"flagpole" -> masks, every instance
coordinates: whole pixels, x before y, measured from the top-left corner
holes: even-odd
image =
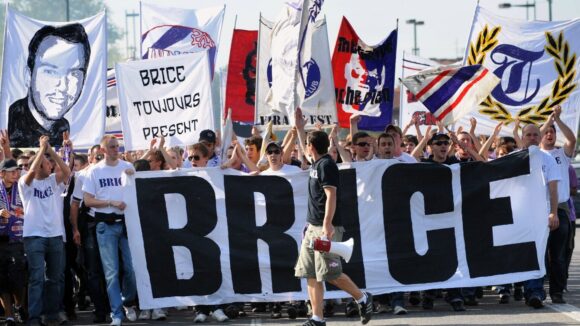
[[[479,0],[477,0],[477,3],[472,22],[472,24],[468,38],[467,45],[464,55],[463,61],[463,65],[465,65],[466,64],[470,49],[470,44],[474,29],[474,25],[476,21],[479,11]]]
[[[236,13],[234,23],[234,28],[233,28],[235,31],[237,24],[237,19],[238,15]]]
[[[260,64],[259,66],[260,59],[260,55],[261,43],[260,45],[261,38],[260,36],[262,32],[262,16],[260,11],[259,16],[259,22],[258,35],[257,46],[256,69],[256,85],[255,90],[254,113],[254,120],[252,124],[253,125],[255,126],[258,118],[258,107],[260,99],[259,94],[260,86],[259,88],[260,74]]]
[[[400,80],[399,82],[400,86],[400,97],[399,116],[399,125],[400,127],[403,121],[403,98],[404,100],[403,93],[403,84]],[[402,62],[401,81],[404,77],[404,70],[405,52],[403,49],[402,58]]]

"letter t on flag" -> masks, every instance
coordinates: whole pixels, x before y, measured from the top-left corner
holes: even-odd
[[[500,79],[486,68],[480,65],[462,66],[453,65],[449,66],[443,66],[424,70],[415,75],[404,78],[401,81],[417,99],[422,102],[435,117],[445,125],[452,124],[481,103],[492,91],[499,84]]]

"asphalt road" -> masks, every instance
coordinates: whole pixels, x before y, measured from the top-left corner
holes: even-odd
[[[546,300],[544,308],[536,310],[526,306],[523,301],[517,302],[511,300],[509,304],[499,304],[497,295],[490,290],[486,290],[483,298],[479,300],[479,305],[474,307],[468,307],[466,312],[453,312],[450,306],[441,299],[437,300],[433,311],[426,311],[420,307],[413,307],[407,304],[408,315],[396,316],[391,313],[375,314],[372,321],[367,325],[580,325],[580,250],[577,250],[574,255],[571,267],[568,288],[569,292],[565,294],[565,299],[569,303],[557,305],[551,304],[550,299]],[[292,320],[285,318],[275,320],[269,317],[269,312],[259,314],[250,314],[246,317],[228,321],[225,325],[300,325],[307,319],[303,318]],[[168,318],[164,321],[146,321],[124,322],[123,325],[192,325],[195,313],[190,309],[185,311],[178,311],[170,309]],[[328,325],[360,325],[359,319],[353,318],[345,318],[343,307],[338,307],[336,316],[327,320]],[[67,325],[96,325],[91,323],[92,317],[91,312],[79,312],[77,321],[68,321]],[[222,324],[209,319],[205,324]],[[580,235],[576,235],[576,243],[580,244]]]

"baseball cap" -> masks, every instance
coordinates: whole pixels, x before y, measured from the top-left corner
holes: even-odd
[[[0,171],[14,171],[18,169],[18,167],[17,162],[13,159],[6,159],[1,162],[0,163]]]
[[[275,147],[279,149],[282,149],[279,143],[274,141],[271,141],[267,144],[266,149],[267,150],[271,147]]]
[[[215,143],[216,141],[216,135],[214,131],[209,129],[207,129],[200,132],[199,141],[199,142],[206,141],[210,143]]]
[[[450,139],[450,138],[447,134],[443,133],[435,133],[428,142],[429,145],[433,143],[434,141],[445,140],[449,141]]]
[[[388,124],[385,129],[385,133],[387,133],[390,131],[388,130],[393,130],[398,133],[401,137],[403,136],[401,128],[395,125],[391,124]]]

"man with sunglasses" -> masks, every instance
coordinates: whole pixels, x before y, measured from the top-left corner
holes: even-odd
[[[450,164],[460,163],[460,161],[454,156],[449,157],[448,155],[450,150],[451,141],[450,137],[446,134],[442,133],[436,133],[429,139],[427,143],[430,149],[431,155],[427,158],[422,158],[420,162],[426,162],[451,165]]]
[[[29,170],[29,157],[25,155],[20,155],[17,160],[17,165],[19,169],[25,173]]]
[[[353,162],[358,162],[367,161],[372,159],[372,146],[374,139],[369,134],[365,132],[359,131],[354,134],[352,138],[352,144],[354,148],[354,153]]]
[[[212,130],[209,129],[201,131],[199,138],[199,142],[205,145],[209,151],[209,157],[206,167],[215,167],[221,165],[221,160],[220,156],[216,152],[216,146],[217,138],[216,133]]]
[[[267,160],[269,164],[269,168],[265,170],[260,173],[262,175],[284,175],[290,173],[294,173],[302,171],[299,167],[292,165],[284,164],[282,158],[282,149],[280,145],[276,142],[272,141],[273,142],[269,142],[266,148],[266,154]]]

